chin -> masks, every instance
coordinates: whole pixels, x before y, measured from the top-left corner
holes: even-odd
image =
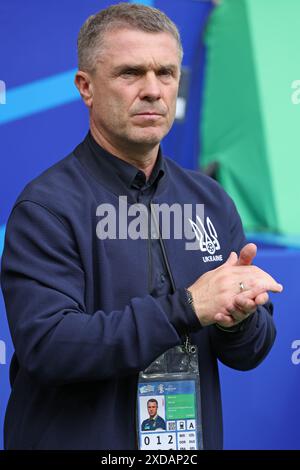
[[[143,144],[146,145],[156,145],[160,143],[163,138],[166,134],[167,133],[157,133],[151,132],[153,133],[148,132],[150,133],[145,133],[141,135],[137,135],[131,140],[133,140],[137,143]]]

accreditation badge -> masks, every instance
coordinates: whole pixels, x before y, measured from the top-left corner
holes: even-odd
[[[187,343],[183,345],[174,347],[155,360],[148,368],[139,375],[137,399],[137,430],[139,449],[144,450],[203,450],[203,444],[201,410],[201,395],[197,347]]]

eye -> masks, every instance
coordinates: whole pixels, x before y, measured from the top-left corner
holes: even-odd
[[[163,68],[159,70],[158,75],[164,77],[170,77],[174,76],[174,71],[171,69],[167,68]]]
[[[127,77],[133,77],[138,76],[140,75],[140,71],[137,69],[131,68],[127,68],[129,69],[124,69],[121,73],[122,76]]]

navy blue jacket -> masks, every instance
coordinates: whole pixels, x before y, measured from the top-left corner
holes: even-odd
[[[27,186],[17,200],[8,222],[2,264],[2,286],[15,353],[11,366],[12,391],[5,418],[5,449],[135,449],[137,440],[135,430],[136,388],[138,373],[166,350],[181,343],[181,336],[188,331],[199,350],[199,365],[202,387],[202,409],[205,449],[218,449],[222,447],[222,417],[217,359],[237,370],[248,370],[259,364],[272,346],[275,336],[270,306],[262,307],[246,321],[241,331],[234,333],[223,332],[215,326],[202,327],[186,300],[184,289],[205,272],[223,263],[232,250],[239,252],[245,241],[240,219],[232,201],[215,181],[197,172],[184,170],[168,159],[164,159],[164,176],[160,179],[152,202],[158,204],[205,204],[205,222],[209,217],[220,247],[216,253],[223,261],[200,250],[186,250],[185,239],[171,237],[164,240],[164,248],[176,288],[174,293],[156,298],[149,293],[148,239],[99,239],[96,235],[98,206],[103,202],[118,207],[118,195],[128,196],[128,205],[132,202],[117,174],[107,177],[104,159],[96,158],[86,139],[70,155],[46,171]]]

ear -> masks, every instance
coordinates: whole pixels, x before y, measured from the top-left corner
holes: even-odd
[[[76,74],[75,77],[74,82],[83,100],[87,107],[91,108],[93,101],[93,89],[90,76],[88,73],[79,70]]]

